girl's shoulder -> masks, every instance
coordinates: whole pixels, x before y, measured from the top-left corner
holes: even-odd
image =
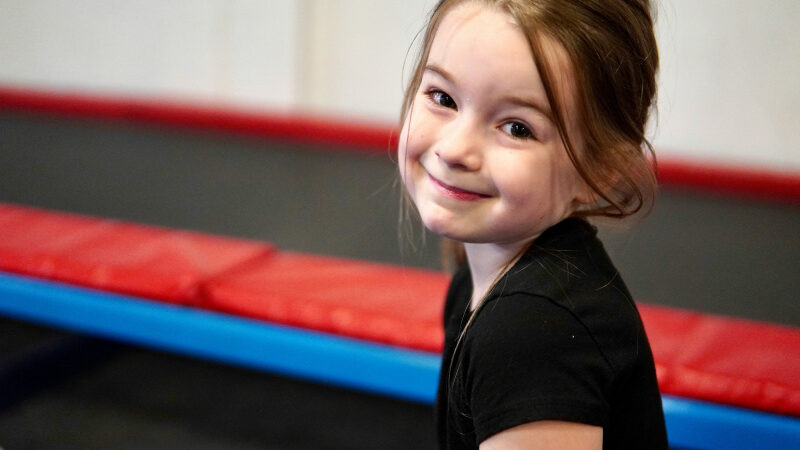
[[[589,329],[569,310],[547,298],[516,291],[483,304],[463,338],[461,368],[464,375],[463,391],[468,393],[470,409],[475,415],[473,419],[478,435],[487,437],[503,429],[520,424],[538,420],[562,420],[604,426],[609,423],[610,413],[609,403],[617,373]]]
[[[558,302],[564,302],[565,306],[572,307],[573,300],[585,300],[593,302],[608,297],[630,297],[625,285],[597,236],[597,229],[582,219],[570,218],[555,225],[543,233],[497,283],[488,298],[492,299],[505,295],[521,292],[548,298]]]
[[[583,338],[589,352],[593,347],[614,371],[633,362],[641,345],[645,342],[643,325],[631,296],[620,275],[608,257],[596,234],[596,229],[582,219],[567,219],[545,232],[495,286],[475,319],[476,333],[482,328],[500,330],[505,336],[502,340],[513,340],[530,345],[558,346],[563,342]]]

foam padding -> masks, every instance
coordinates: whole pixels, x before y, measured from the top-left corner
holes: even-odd
[[[443,343],[442,317],[444,300],[449,278],[441,273],[343,259],[286,252],[279,252],[243,269],[209,282],[205,290],[207,307],[239,315],[377,342],[440,353]]]
[[[411,350],[302,329],[262,322],[240,317],[74,286],[12,274],[0,273],[0,315],[62,328],[87,334],[202,358],[395,397],[413,401],[431,403],[435,396],[440,360],[439,354]]]
[[[47,211],[0,203],[0,270],[173,303],[180,303],[307,330],[428,352],[440,352],[443,344],[442,313],[448,277],[440,273],[337,258],[276,251],[268,244]],[[653,350],[661,393],[723,404],[800,417],[800,329],[648,305],[639,306]],[[114,326],[128,327],[123,319]],[[87,321],[96,317],[87,311]]]
[[[154,227],[63,213],[59,213],[0,203],[0,269],[4,270],[93,288],[183,304],[196,304],[202,283],[272,251],[272,247],[264,243]]]
[[[776,413],[800,416],[800,329],[649,305],[639,305],[640,310],[654,355],[660,390],[664,393]]]

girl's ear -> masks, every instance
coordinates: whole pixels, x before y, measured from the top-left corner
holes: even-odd
[[[578,204],[579,209],[591,209],[606,201],[600,193],[601,192],[607,195],[611,195],[618,190],[619,184],[622,179],[622,175],[618,171],[608,168],[596,169],[593,174],[595,176],[593,181],[596,188],[593,188],[586,180],[579,176],[579,178],[575,200]]]
[[[578,204],[579,208],[583,209],[587,206],[593,205],[599,202],[601,198],[591,187],[583,179],[579,179],[579,184],[577,188],[577,192],[575,196],[575,200]]]
[[[577,209],[582,210],[590,206],[595,205],[602,200],[602,197],[578,171],[577,167],[575,167],[573,172],[576,178],[575,183],[574,201]],[[598,186],[601,190],[604,186]],[[596,174],[590,173],[590,176]],[[591,181],[597,182],[596,179]]]

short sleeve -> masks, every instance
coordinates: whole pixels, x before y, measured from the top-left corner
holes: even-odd
[[[542,420],[559,420],[605,426],[609,418],[608,394],[613,377],[612,370],[586,327],[566,308],[546,298],[528,294],[513,294],[489,301],[477,314],[465,337],[464,347],[465,379],[464,389],[468,397],[476,438],[480,442],[501,431],[525,423]]]

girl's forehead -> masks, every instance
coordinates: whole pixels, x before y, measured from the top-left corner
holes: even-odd
[[[445,72],[453,83],[464,85],[503,86],[516,91],[523,90],[543,92],[543,88],[530,45],[525,35],[511,16],[496,8],[479,4],[475,2],[465,2],[454,7],[445,14],[433,39],[426,64],[429,68],[434,67],[436,72]]]
[[[429,57],[443,56],[455,46],[467,46],[477,50],[481,47],[490,47],[482,44],[498,44],[494,50],[501,52],[491,56],[501,57],[505,51],[510,53],[514,51],[528,53],[531,61],[533,57],[529,49],[526,38],[519,27],[511,16],[497,8],[468,1],[457,5],[446,12],[434,36]],[[475,54],[475,58],[488,55]]]

